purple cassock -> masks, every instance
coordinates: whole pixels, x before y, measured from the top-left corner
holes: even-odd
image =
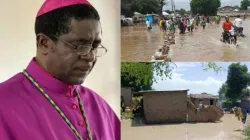
[[[19,73],[8,80],[0,84],[0,140],[77,140],[79,139],[53,106],[45,97],[23,73]],[[84,119],[81,113],[77,98],[74,91],[78,91],[82,101],[90,130],[93,140],[120,140],[120,121],[107,103],[93,91],[80,85],[68,85],[56,79],[50,75],[35,62],[34,58],[28,66],[26,70],[30,75],[53,100],[76,129],[84,140],[88,140],[89,139]]]

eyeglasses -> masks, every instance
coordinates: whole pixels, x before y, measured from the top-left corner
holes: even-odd
[[[61,39],[58,37],[54,35],[51,35],[60,41],[66,44],[72,48],[76,53],[76,54],[80,55],[84,55],[82,56],[89,54],[90,52],[94,52],[95,56],[98,57],[104,56],[107,52],[107,48],[106,48],[102,45],[100,44],[99,46],[95,47],[94,47],[91,45],[85,45],[87,44],[81,45],[75,45],[70,43],[66,41]]]

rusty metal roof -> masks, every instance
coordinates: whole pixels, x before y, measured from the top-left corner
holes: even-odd
[[[218,10],[226,8],[237,9],[237,8],[230,6],[223,6],[225,7],[221,7],[217,8]]]
[[[161,91],[149,90],[145,91],[133,92],[133,94],[142,94],[151,93],[155,93],[158,94],[156,93],[170,92],[176,92],[185,91],[189,91],[189,89],[185,89],[187,90],[171,90]]]
[[[203,94],[191,94],[187,96],[191,98],[204,99],[219,99],[219,96],[217,95],[207,94],[201,93]]]

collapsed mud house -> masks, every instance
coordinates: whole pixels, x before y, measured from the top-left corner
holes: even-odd
[[[143,104],[145,123],[149,124],[162,123],[172,123],[193,122],[212,122],[219,121],[220,119],[224,114],[222,110],[214,104],[215,105],[211,105],[209,104],[205,105],[201,108],[196,107],[194,103],[188,98],[188,90],[174,90],[170,91],[145,91],[132,93],[137,96],[140,95],[143,97]],[[204,100],[205,102],[206,104],[206,100]],[[213,100],[217,101],[216,99]]]
[[[202,94],[192,94],[188,95],[188,99],[197,107],[198,107],[200,103],[204,105],[210,105],[219,106],[219,96],[205,93],[200,93]]]

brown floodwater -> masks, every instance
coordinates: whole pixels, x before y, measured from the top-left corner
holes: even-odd
[[[172,61],[235,61],[250,61],[250,19],[243,22],[244,28],[244,33],[247,37],[238,37],[238,46],[236,47],[233,45],[228,45],[221,42],[220,39],[222,31],[221,25],[208,25],[204,31],[201,26],[191,34],[187,32],[183,35],[176,34],[176,44],[170,46],[172,54]],[[146,29],[144,25],[133,25],[135,26],[123,27],[121,29],[121,61],[146,62],[150,62],[152,57],[158,47],[164,43],[163,34],[157,25],[153,26],[153,28],[150,32]]]

